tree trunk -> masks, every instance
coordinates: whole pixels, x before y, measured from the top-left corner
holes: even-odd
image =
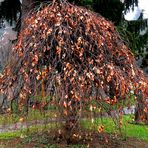
[[[34,8],[34,0],[22,0],[22,17],[24,17],[29,13],[32,8]]]
[[[77,106],[81,106],[77,104],[79,103],[74,101],[72,103],[73,105],[71,109],[72,110],[68,109],[68,114],[66,118],[65,129],[65,137],[68,145],[73,143],[77,143],[78,138],[74,137],[77,136],[79,133],[80,135],[80,127],[79,123],[80,113],[80,107]]]

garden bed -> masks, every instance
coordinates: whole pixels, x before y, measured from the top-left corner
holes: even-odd
[[[12,148],[54,148],[64,148],[68,147],[73,148],[105,148],[103,147],[110,148],[147,148],[148,142],[134,138],[129,138],[125,139],[117,137],[114,136],[116,135],[105,134],[107,133],[101,134],[94,132],[87,135],[83,135],[82,139],[81,139],[75,143],[70,145],[67,145],[66,141],[59,137],[51,137],[51,133],[47,132],[42,132],[44,133],[35,133],[23,138],[16,138],[6,139],[0,140],[0,147],[5,148],[11,147]]]

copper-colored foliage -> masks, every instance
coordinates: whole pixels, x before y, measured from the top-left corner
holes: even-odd
[[[148,98],[147,89],[148,81],[140,70],[136,66],[133,54],[130,51],[125,45],[116,31],[114,25],[110,22],[106,20],[101,16],[83,8],[72,5],[66,2],[61,3],[55,2],[54,3],[46,4],[39,9],[32,12],[28,16],[24,21],[24,25],[17,42],[14,46],[13,50],[16,61],[14,65],[8,65],[5,70],[0,80],[1,83],[0,88],[10,99],[20,98],[20,103],[23,104],[30,95],[35,95],[36,89],[41,90],[42,80],[45,84],[45,95],[53,96],[53,98],[60,98],[59,103],[63,105],[66,114],[72,103],[78,101],[86,102],[92,100],[100,101],[101,100],[114,105],[118,100],[125,99],[126,96],[130,91],[139,89],[143,94],[143,98]]]

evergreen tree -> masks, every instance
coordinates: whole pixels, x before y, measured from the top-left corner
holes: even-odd
[[[125,0],[123,4],[121,1],[122,0],[69,0],[69,2],[72,2],[78,5],[81,5],[87,7],[89,6],[90,8],[99,13],[106,18],[107,18],[112,21],[116,24],[118,24],[119,23],[121,18],[122,18],[122,12],[124,9],[125,13],[130,7],[134,8],[135,4],[137,7],[138,3],[138,0]],[[1,3],[0,8],[0,17],[1,19],[4,18],[11,21],[12,22],[13,20],[16,21],[16,17],[19,11],[21,14],[21,4],[19,0],[5,0]],[[41,3],[39,2],[48,1],[50,0],[22,0],[22,10],[23,10],[27,8],[28,12],[30,9],[28,9],[31,5],[32,7],[39,4]]]
[[[145,57],[146,52],[143,50],[146,50],[146,47],[148,43],[148,19],[143,19],[143,13],[141,13],[140,17],[136,20],[129,21],[123,20],[121,22],[119,26],[117,27],[119,32],[120,32],[120,34],[123,38],[125,42],[129,47],[135,55],[136,57],[140,57],[139,56]]]
[[[21,5],[19,0],[4,0],[0,5],[0,20],[4,20],[4,19],[8,21],[8,23],[9,21],[11,25],[13,21],[17,21],[17,16],[19,12],[20,14],[21,10]]]

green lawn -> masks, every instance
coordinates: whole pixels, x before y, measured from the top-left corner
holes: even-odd
[[[123,125],[122,126],[121,131],[124,137],[133,137],[147,141],[148,141],[148,126],[146,125],[139,125],[128,123],[132,121],[132,117],[129,115],[125,115],[127,116],[123,116],[123,122],[122,120]],[[104,126],[105,132],[110,133],[119,133],[116,127],[115,126],[114,122],[109,118],[105,118],[99,119],[101,118],[95,118],[93,124],[90,119],[85,119],[81,120],[81,126],[85,129],[87,129],[97,131],[99,126],[102,125]],[[16,137],[20,137],[32,133],[39,131],[46,130],[53,128],[57,128],[60,126],[54,123],[47,124],[45,128],[45,125],[38,125],[30,127],[28,128],[30,129],[24,129],[20,131],[5,133],[0,133],[0,139],[7,139]]]
[[[132,120],[132,115],[124,115],[122,120],[122,124],[121,131],[123,136],[126,137],[133,137],[147,141],[148,141],[148,125],[140,124],[141,125],[135,124],[131,124]],[[93,123],[89,120],[82,120],[81,123],[82,126],[87,129],[94,130],[98,130],[98,127],[101,125],[105,126],[104,127],[105,132],[109,133],[113,133],[118,132],[116,127],[112,119],[110,118],[101,118],[103,119],[96,118]]]
[[[40,112],[41,111],[37,110],[30,109],[29,113],[27,115],[19,114],[21,115],[17,114],[8,114],[0,115],[0,125],[13,124],[17,122],[19,122],[20,118],[24,117],[22,118],[24,118],[26,122],[29,121],[39,120],[43,120],[49,118],[54,118],[59,115],[58,114],[55,110],[49,110],[45,111],[45,114]]]
[[[37,132],[42,133],[43,131],[47,131],[48,129],[52,130],[50,129],[58,129],[60,125],[57,123],[58,124],[52,123],[44,125],[34,125],[26,129],[24,129],[13,132],[0,133],[0,140],[3,139],[7,139],[16,138],[18,137],[23,138]]]

